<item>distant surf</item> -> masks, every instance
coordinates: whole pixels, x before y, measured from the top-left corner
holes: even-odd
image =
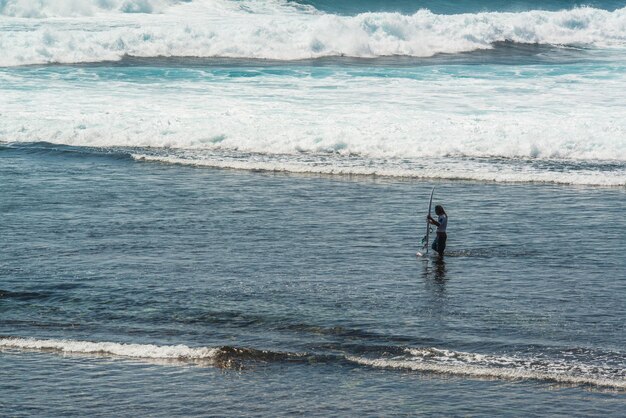
[[[462,5],[423,3],[339,2],[335,6],[322,0],[308,2],[243,0],[239,1],[110,0],[105,2],[7,0],[0,3],[0,134],[0,144],[47,143],[120,152],[136,160],[209,167],[299,173],[621,187],[626,186],[626,120],[623,116],[626,95],[626,8],[597,0],[592,7],[579,7],[565,0],[500,8],[491,3]]]
[[[428,57],[441,53],[452,54],[492,48],[497,42],[624,49],[626,42],[626,8],[611,10],[588,7],[578,7],[556,11],[532,10],[517,12],[490,12],[439,14],[423,8],[407,15],[397,12],[365,12],[348,16],[319,11],[313,6],[279,0],[261,2],[250,0],[242,1],[180,2],[168,0],[92,2],[83,1],[63,2],[43,1],[34,6],[29,2],[9,0],[0,4],[0,45],[5,45],[0,60],[0,66],[12,66],[53,63],[78,63],[120,60],[125,56],[148,57],[221,57],[293,60],[338,56],[361,57],[403,56]]]
[[[161,153],[134,151],[132,157],[140,161],[229,169],[304,174],[377,177],[455,181],[472,181],[506,183],[538,183],[587,186],[620,187],[626,186],[626,169],[622,164],[609,162],[589,164],[572,164],[565,161],[550,161],[536,162],[525,160],[509,159],[469,158],[447,159],[435,158],[383,160],[362,158],[355,156],[349,158],[309,155],[296,156],[280,155],[275,156],[225,153],[208,153],[188,151],[174,154]]]
[[[282,154],[237,152],[218,149],[214,150],[125,147],[92,147],[60,145],[42,142],[36,143],[12,143],[4,144],[0,143],[0,150],[33,153],[57,158],[104,159],[180,165],[197,167],[305,175],[315,175],[349,177],[363,177],[399,179],[423,179],[439,181],[469,181],[501,183],[530,183],[609,187],[626,187],[626,168],[621,161],[579,161],[491,157],[447,157],[377,158],[355,155],[344,155],[332,153],[308,153]]]
[[[0,57],[0,144],[50,143],[126,153],[136,160],[209,167],[296,173],[354,175],[494,182],[523,182],[619,187],[626,186],[626,120],[623,116],[626,97],[626,9],[609,2],[594,2],[592,7],[578,7],[565,1],[493,9],[445,3],[448,10],[431,11],[426,1],[413,11],[406,2],[388,3],[343,1],[334,6],[325,1],[145,1],[69,2],[11,0],[0,2],[0,45],[6,45]]]

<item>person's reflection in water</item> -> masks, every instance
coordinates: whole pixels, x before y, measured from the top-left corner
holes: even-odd
[[[434,281],[440,284],[443,285],[445,284],[446,277],[446,267],[444,259],[442,257],[438,257],[434,262],[433,271],[434,269]]]
[[[446,326],[446,320],[448,313],[448,297],[446,287],[447,278],[446,277],[446,265],[444,261],[441,257],[437,257],[429,260],[424,260],[423,265],[423,282],[425,291],[422,301],[424,309],[428,312],[433,321],[433,325],[444,327]]]
[[[430,260],[424,263],[423,277],[428,288],[435,292],[439,297],[445,297],[446,271],[446,265],[444,259],[438,256],[436,259]]]

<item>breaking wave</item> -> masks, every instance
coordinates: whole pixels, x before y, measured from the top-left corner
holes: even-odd
[[[150,57],[226,57],[289,60],[307,59],[334,56],[366,57],[397,56],[428,57],[443,53],[450,54],[492,48],[494,43],[504,42],[595,47],[624,47],[626,43],[626,8],[610,11],[586,7],[557,11],[528,11],[516,13],[493,12],[440,15],[424,9],[412,14],[369,12],[349,17],[321,12],[311,7],[277,0],[268,2],[252,1],[177,2],[162,0],[102,0],[95,3],[83,1],[6,0],[0,3],[0,47],[3,51],[0,67],[33,64],[95,62],[121,59],[125,56]]]
[[[283,353],[252,349],[226,346],[218,347],[189,347],[185,345],[164,345],[79,341],[73,340],[37,339],[8,337],[2,337],[0,341],[0,350],[6,349],[51,352],[62,354],[89,355],[124,358],[146,361],[161,364],[174,364],[178,363],[204,365],[227,368],[242,368],[242,361],[283,361],[300,358],[302,354],[292,353]]]
[[[344,362],[376,368],[400,369],[478,378],[513,380],[537,380],[572,385],[584,385],[621,390],[626,389],[626,372],[623,355],[616,353],[589,353],[582,350],[572,350],[559,353],[556,357],[538,356],[490,355],[438,349],[433,347],[413,348],[388,347],[382,357],[374,358],[351,355],[333,355],[281,352],[224,346],[220,347],[192,347],[181,345],[126,344],[122,343],[9,337],[0,337],[0,350],[34,351],[73,355],[99,356],[138,360],[167,365],[185,364],[240,369],[249,363],[296,362],[310,364],[334,362]],[[389,357],[389,352],[399,354]]]
[[[568,359],[552,359],[537,357],[498,356],[461,352],[431,348],[408,348],[405,355],[388,358],[347,357],[349,360],[359,364],[377,368],[403,369],[416,371],[438,373],[477,378],[516,380],[536,380],[573,385],[586,385],[617,389],[621,390],[626,389],[626,375],[623,358],[620,364],[610,365],[596,365]]]
[[[621,164],[616,164],[617,168],[611,169],[611,165],[589,165],[585,168],[568,169],[569,163],[554,161],[534,168],[526,160],[450,159],[432,159],[381,161],[359,158],[340,159],[331,157],[309,156],[300,157],[263,155],[248,155],[234,158],[226,154],[208,156],[199,154],[194,157],[189,156],[182,157],[141,153],[132,153],[132,157],[139,161],[143,161],[226,169],[303,174],[425,179],[432,180],[461,180],[504,183],[543,183],[569,185],[620,187],[626,186],[626,168]]]
[[[23,18],[34,18],[38,19],[54,17],[68,17],[91,16],[95,14],[106,12],[129,13],[161,13],[168,7],[179,2],[174,0],[58,0],[0,0],[0,15]]]

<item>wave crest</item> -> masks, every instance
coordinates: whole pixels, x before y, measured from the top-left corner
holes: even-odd
[[[626,378],[623,367],[591,364],[574,360],[567,360],[487,355],[429,348],[406,348],[406,355],[387,358],[348,357],[348,360],[363,365],[378,368],[402,369],[445,374],[475,378],[516,380],[537,380],[572,385],[588,385],[622,390],[626,388]]]
[[[243,361],[259,361],[263,362],[278,361],[301,358],[302,354],[273,352],[269,351],[226,346],[218,347],[191,347],[182,344],[174,345],[163,345],[105,342],[97,342],[70,340],[36,339],[13,337],[0,337],[0,349],[26,350],[58,353],[63,354],[108,356],[132,359],[161,364],[187,363],[225,368],[243,368]]]
[[[505,183],[537,183],[611,187],[626,187],[626,170],[610,170],[611,164],[591,166],[585,169],[567,169],[570,164],[557,161],[548,162],[553,167],[519,168],[529,162],[525,160],[507,159],[418,159],[411,162],[404,160],[390,160],[378,161],[373,159],[359,158],[340,159],[329,156],[320,156],[308,155],[301,157],[250,155],[243,157],[233,157],[226,154],[201,155],[203,154],[177,156],[140,153],[132,153],[132,157],[139,161],[186,165],[212,168],[299,174],[405,178],[412,178],[434,180],[460,180]]]
[[[34,18],[39,19],[53,17],[67,17],[90,16],[99,13],[106,12],[129,13],[161,13],[168,7],[177,3],[177,1],[171,0],[99,0],[95,1],[91,0],[0,0],[0,15],[23,18]]]
[[[521,357],[514,355],[493,355],[447,350],[430,347],[416,348],[386,347],[383,357],[375,358],[352,355],[334,356],[272,351],[225,346],[221,347],[200,347],[194,348],[183,345],[162,346],[149,344],[127,344],[111,342],[99,342],[11,337],[0,337],[0,350],[36,351],[63,354],[114,357],[131,359],[166,365],[186,364],[241,369],[246,362],[305,362],[309,364],[345,361],[369,367],[391,369],[403,369],[423,372],[447,374],[482,379],[535,380],[571,385],[582,385],[621,390],[626,390],[626,379],[623,354],[611,352],[596,353],[580,349],[564,351],[550,357],[542,356]]]
[[[600,47],[624,47],[626,43],[626,8],[611,11],[589,8],[580,8],[555,12],[535,11],[516,13],[484,13],[449,15],[438,15],[423,9],[410,16],[397,13],[365,13],[354,16],[343,16],[314,12],[277,2],[261,6],[253,2],[180,3],[171,8],[172,3],[155,0],[101,0],[118,11],[148,13],[129,18],[128,13],[103,15],[108,19],[79,18],[41,22],[15,21],[7,18],[0,22],[0,46],[4,46],[0,66],[10,66],[32,64],[96,62],[121,59],[125,56],[150,57],[224,57],[287,60],[310,59],[332,56],[346,56],[367,58],[398,55],[417,57],[428,57],[443,53],[451,54],[492,48],[493,44],[500,42]],[[30,2],[26,0],[12,0],[0,9],[5,15],[43,17],[56,14],[87,16],[95,14],[94,8],[81,1],[59,2],[54,11],[49,11],[52,3],[40,8],[15,5]]]

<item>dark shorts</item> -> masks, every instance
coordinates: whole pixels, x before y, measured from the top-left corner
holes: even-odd
[[[436,251],[442,256],[445,250],[447,238],[447,234],[443,233],[444,234],[438,234],[432,244],[432,249]]]

